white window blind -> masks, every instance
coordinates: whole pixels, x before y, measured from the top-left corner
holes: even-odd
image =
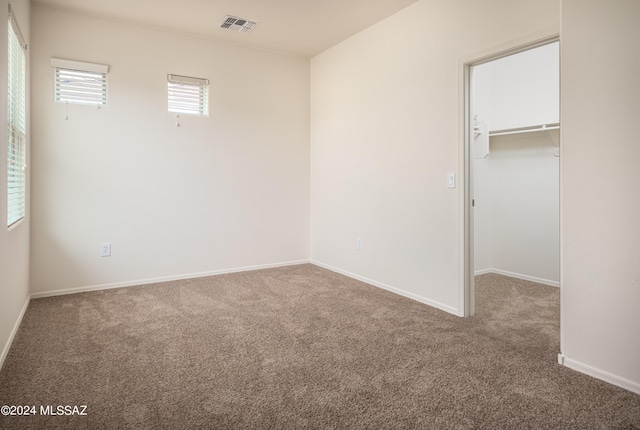
[[[55,100],[58,102],[101,106],[107,104],[107,74],[109,66],[100,64],[83,62],[56,58],[51,58],[51,64],[55,69]]]
[[[186,114],[204,116],[208,116],[208,89],[209,81],[205,79],[174,75],[169,74],[168,77],[168,112],[179,114]]]
[[[9,226],[24,218],[25,212],[26,189],[25,185],[26,143],[25,83],[26,67],[25,55],[26,45],[23,40],[18,26],[9,6],[8,45],[8,146],[7,161],[8,165],[7,190],[7,213]]]

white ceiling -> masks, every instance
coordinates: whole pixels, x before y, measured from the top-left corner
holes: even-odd
[[[418,0],[106,0],[35,0],[35,3],[136,23],[187,33],[309,58],[406,7]],[[249,34],[220,29],[219,25],[227,14],[259,22],[258,26]]]

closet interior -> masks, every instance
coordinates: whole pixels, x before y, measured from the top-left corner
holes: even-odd
[[[471,147],[473,183],[474,274],[496,273],[559,287],[559,164],[560,151],[559,84],[559,43],[555,42],[479,65],[472,68],[472,107],[473,135]]]

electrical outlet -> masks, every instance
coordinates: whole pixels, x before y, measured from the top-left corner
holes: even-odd
[[[362,249],[362,239],[358,238],[357,241],[357,250],[361,251]]]
[[[107,257],[111,256],[111,243],[101,243],[100,247],[101,251],[101,257]]]

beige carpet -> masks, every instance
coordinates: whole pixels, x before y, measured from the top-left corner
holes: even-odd
[[[558,289],[488,274],[477,279],[478,316],[465,320],[312,265],[297,266],[42,299],[32,301],[0,375],[0,405],[51,405],[87,405],[86,416],[0,417],[0,428],[42,428],[187,429],[191,428],[444,429],[640,429],[640,396],[557,365],[559,346]]]

